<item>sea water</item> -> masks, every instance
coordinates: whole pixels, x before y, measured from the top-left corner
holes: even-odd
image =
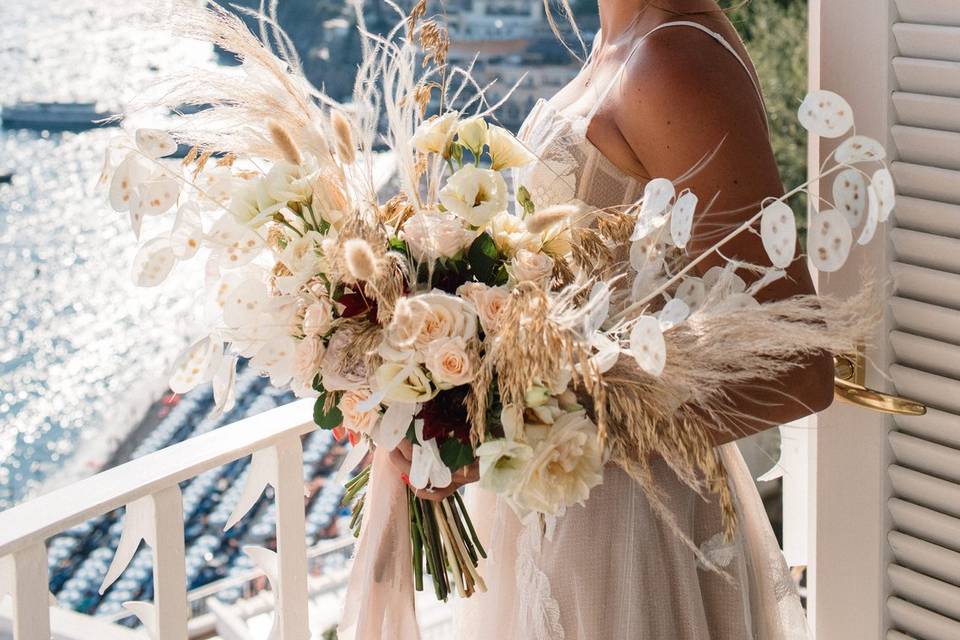
[[[12,184],[0,185],[0,510],[54,485],[96,472],[163,390],[174,359],[196,333],[194,289],[201,266],[182,264],[167,283],[155,289],[137,289],[131,282],[130,267],[137,245],[125,216],[110,211],[104,187],[96,185],[108,141],[122,129],[114,128],[75,133],[0,131],[0,173],[14,172]],[[161,0],[3,0],[0,10],[0,105],[27,101],[98,102],[101,108],[116,112],[162,76],[190,66],[214,64],[210,46],[175,39],[147,15]],[[164,231],[172,221],[153,220],[144,237]]]

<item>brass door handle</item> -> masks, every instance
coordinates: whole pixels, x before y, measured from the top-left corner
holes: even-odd
[[[912,400],[879,392],[868,388],[861,384],[862,362],[858,362],[859,358],[855,359],[847,356],[836,356],[835,361],[836,376],[835,381],[835,396],[844,401],[873,410],[891,414],[921,416],[927,414],[927,407],[922,403]]]

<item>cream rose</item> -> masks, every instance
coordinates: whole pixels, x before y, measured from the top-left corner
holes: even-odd
[[[492,160],[492,169],[496,171],[524,166],[535,160],[536,156],[523,145],[512,133],[498,126],[490,126],[488,133],[487,142]]]
[[[458,123],[458,113],[453,112],[440,116],[434,116],[422,123],[412,137],[411,142],[415,149],[423,153],[436,153],[445,154],[451,142]]]
[[[321,362],[325,352],[325,348],[321,339],[315,336],[311,336],[302,340],[297,344],[295,352],[295,360],[296,378],[305,385],[310,386],[314,378],[320,370]]]
[[[436,394],[426,373],[419,365],[412,365],[400,363],[387,362],[381,365],[374,374],[377,389],[384,392],[384,400],[390,402],[417,403],[426,402],[433,398]]]
[[[451,176],[439,194],[440,201],[446,209],[475,227],[484,227],[499,213],[507,209],[507,185],[502,175],[495,171],[478,168],[472,165],[466,165]]]
[[[333,314],[332,307],[329,301],[325,300],[320,300],[309,305],[305,310],[303,324],[303,331],[306,336],[312,336],[323,335],[327,333],[331,327],[333,319]]]
[[[510,296],[510,291],[503,287],[490,287],[481,283],[467,283],[458,288],[457,293],[460,297],[469,301],[474,305],[484,332],[490,336],[499,332],[502,313]]]
[[[338,404],[338,408],[343,416],[342,426],[357,433],[371,435],[380,417],[379,412],[375,410],[360,411],[358,407],[370,397],[371,393],[365,389],[345,393]]]
[[[473,380],[476,375],[474,364],[468,351],[466,341],[460,337],[454,337],[432,341],[424,351],[425,365],[430,372],[434,383],[439,389],[446,389],[467,384]]]
[[[487,142],[488,134],[488,127],[486,121],[480,117],[475,117],[462,121],[457,128],[458,142],[475,153],[479,153]]]
[[[400,299],[397,304],[391,321],[384,333],[384,339],[380,347],[380,353],[385,359],[396,362],[412,360],[422,362],[424,358],[424,351],[431,342],[445,338],[459,337],[468,342],[477,335],[477,317],[471,305],[464,299],[438,291]]]
[[[462,221],[454,215],[435,212],[422,212],[413,216],[405,222],[400,237],[406,241],[408,248],[415,259],[421,261],[452,257],[467,247],[472,242],[474,235],[465,228]]]
[[[542,284],[551,277],[554,267],[554,259],[545,254],[524,249],[520,249],[516,254],[511,262],[511,273],[518,282],[529,281]]]
[[[597,439],[596,427],[583,411],[564,414],[552,425],[544,430],[544,436],[534,447],[533,455],[526,467],[525,473],[515,497],[519,505],[527,509],[556,516],[566,507],[584,503],[589,496],[590,490],[603,481],[603,455]]]

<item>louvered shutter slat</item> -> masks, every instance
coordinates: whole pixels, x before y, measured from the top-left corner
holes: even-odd
[[[920,127],[897,125],[892,128],[892,133],[899,158],[907,163],[928,165],[953,170],[960,170],[960,133]]]
[[[911,58],[920,58],[936,60],[960,61],[960,27],[910,23],[899,23],[894,26],[893,30],[898,48],[901,55]]]
[[[911,601],[935,613],[955,619],[960,619],[960,588],[897,565],[891,565],[888,569],[888,575],[890,579],[894,595],[908,594]]]
[[[891,169],[898,187],[899,193],[909,196],[953,204],[960,205],[960,171],[932,167],[896,161],[892,163]]]
[[[888,600],[888,609],[893,623],[898,627],[919,640],[957,640],[960,636],[960,622],[933,612],[904,600],[900,598],[893,597]]]
[[[914,460],[907,458],[900,458],[898,453],[898,458],[906,466],[892,465],[889,471],[894,490],[900,498],[909,500],[916,504],[960,519],[960,489],[955,480],[951,480],[910,469],[907,466],[927,466],[923,464],[917,465],[918,462],[925,463],[926,459]],[[914,453],[921,455],[925,452],[921,449]]]
[[[890,375],[898,392],[918,400],[928,405],[949,413],[960,414],[960,394],[957,394],[957,380],[943,377],[900,365],[891,365],[890,370]]]
[[[893,95],[893,102],[896,112],[898,122],[904,125],[952,131],[960,131],[960,98],[954,98],[897,91]]]
[[[960,17],[957,12],[956,0],[898,0],[896,4],[900,18],[903,22],[936,25],[947,25],[960,26]]]
[[[897,261],[891,264],[891,271],[895,281],[897,294],[911,299],[960,310],[960,275],[934,269],[930,269]]]
[[[902,196],[898,199],[893,221],[901,228],[956,238],[960,238],[960,205],[956,205],[906,196]],[[960,102],[957,108],[960,115]]]
[[[894,420],[899,431],[951,447],[960,449],[960,416],[933,408],[928,408],[927,416],[896,416]]]
[[[899,331],[895,331],[890,334],[891,345],[898,362],[913,368],[921,368],[926,371],[945,377],[954,378],[960,380],[960,346],[945,343],[939,340],[931,339]]]
[[[891,549],[898,564],[960,587],[960,554],[932,543],[895,531],[888,534],[888,539]]]
[[[891,630],[885,635],[886,640],[916,640],[916,638],[907,635],[898,631]]]
[[[893,68],[900,90],[911,92],[952,97],[960,97],[960,62],[904,57],[898,57],[893,60]]]
[[[897,258],[902,262],[953,273],[960,273],[960,239],[905,229],[893,229],[890,234],[893,242]]]

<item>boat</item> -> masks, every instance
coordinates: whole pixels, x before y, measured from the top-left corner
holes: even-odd
[[[81,131],[102,126],[117,126],[118,122],[114,120],[106,121],[112,114],[98,110],[96,104],[92,102],[66,103],[51,102],[25,102],[3,107],[0,113],[3,129],[22,129],[64,131]]]
[[[12,172],[0,172],[0,184],[4,184],[12,182],[13,174]]]

